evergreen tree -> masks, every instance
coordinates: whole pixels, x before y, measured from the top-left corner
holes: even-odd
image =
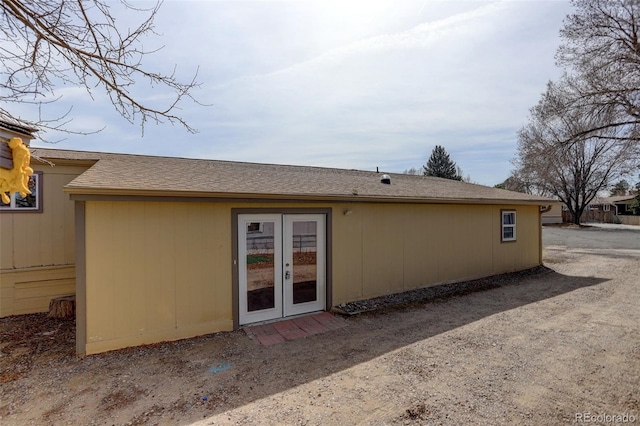
[[[424,175],[444,178],[454,180],[462,180],[462,176],[458,172],[456,163],[452,161],[444,148],[438,145],[434,148],[426,166],[423,166],[424,170]]]
[[[623,179],[619,181],[611,188],[610,195],[611,196],[620,196],[627,195],[628,190],[630,189],[630,185],[629,184],[626,180]]]

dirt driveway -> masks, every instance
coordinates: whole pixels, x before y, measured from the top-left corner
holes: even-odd
[[[73,355],[73,323],[47,320],[41,315],[0,319],[0,425],[159,424],[163,425],[212,424],[297,424],[320,425],[365,424],[571,424],[585,420],[609,424],[626,419],[640,425],[640,247],[611,248],[567,247],[565,243],[593,231],[581,229],[545,229],[545,263],[551,270],[488,290],[397,309],[349,317],[345,328],[265,348],[240,331],[75,359]]]

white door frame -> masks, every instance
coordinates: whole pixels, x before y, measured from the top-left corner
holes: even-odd
[[[283,216],[283,272],[284,276],[283,283],[283,316],[288,316],[323,310],[325,306],[326,285],[325,234],[325,216],[321,214],[287,214]],[[293,287],[295,274],[294,265],[293,223],[297,221],[301,222],[316,221],[316,299],[312,301],[294,304],[293,300],[294,296],[294,291]]]
[[[281,214],[243,214],[238,216],[238,266],[239,288],[239,318],[240,324],[246,324],[274,319],[282,316],[282,297],[277,295],[282,294],[282,219]],[[274,236],[273,253],[274,258],[273,262],[274,270],[274,307],[270,309],[265,309],[252,312],[248,310],[247,267],[247,227],[252,223],[264,223],[271,222],[274,224],[273,231]]]
[[[237,227],[238,303],[239,325],[243,325],[311,312],[324,310],[326,303],[326,215],[313,213],[256,213],[247,214],[239,213],[237,217]],[[250,223],[273,223],[273,266],[274,280],[273,284],[274,298],[274,307],[255,311],[248,311],[247,240],[247,230]],[[293,298],[293,256],[294,250],[293,243],[293,223],[297,221],[316,221],[316,300],[308,302],[293,304]]]

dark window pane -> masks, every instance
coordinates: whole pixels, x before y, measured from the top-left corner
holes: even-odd
[[[512,239],[514,236],[514,231],[513,227],[505,227],[503,230],[503,238],[506,239]]]
[[[515,224],[515,213],[503,213],[503,224],[506,225],[511,225]]]

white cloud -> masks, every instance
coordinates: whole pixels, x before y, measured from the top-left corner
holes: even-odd
[[[206,82],[199,96],[212,107],[188,107],[181,115],[201,132],[196,135],[186,134],[180,127],[149,126],[141,139],[138,128],[129,126],[107,114],[111,135],[127,142],[108,141],[107,133],[91,139],[93,144],[161,155],[181,155],[247,161],[301,164],[399,171],[424,164],[434,145],[441,144],[474,180],[493,185],[507,177],[515,147],[516,130],[526,122],[528,109],[535,104],[547,80],[558,74],[553,58],[563,17],[570,10],[566,2],[413,2],[359,3],[347,10],[341,8],[346,2],[209,2],[166,2],[168,14],[158,23],[167,46],[161,57],[167,67],[177,62],[186,73],[200,65],[200,80]],[[69,146],[83,145],[92,150],[87,141],[70,138]],[[182,25],[169,28],[169,18]],[[164,95],[149,91],[148,99]]]

